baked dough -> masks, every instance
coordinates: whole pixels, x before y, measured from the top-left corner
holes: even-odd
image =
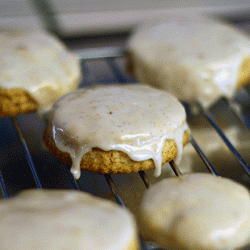
[[[180,102],[174,97],[164,91],[157,90],[148,86],[137,84],[120,85],[100,86],[94,88],[77,90],[76,92],[67,95],[56,102],[52,109],[49,123],[44,134],[44,141],[49,150],[60,160],[64,163],[72,164],[71,172],[76,178],[80,178],[80,168],[90,171],[103,174],[106,173],[114,174],[135,172],[152,168],[156,168],[156,177],[161,173],[161,165],[174,159],[180,160],[183,148],[183,146],[187,143],[189,130],[186,121],[186,114],[184,109]]]
[[[178,99],[190,102],[197,100],[206,108],[211,106],[221,97],[232,98],[237,89],[249,83],[250,77],[250,37],[229,25],[217,21],[199,17],[193,17],[171,16],[170,18],[153,22],[143,23],[134,31],[127,44],[128,60],[128,69],[135,77],[139,81],[165,90],[175,95]]]
[[[139,213],[140,215],[139,224],[144,236],[153,239],[160,245],[168,249],[175,249],[216,250],[237,249],[250,243],[250,197],[249,190],[244,186],[229,179],[221,177],[216,177],[211,174],[201,173],[194,173],[181,176],[164,179],[154,185],[144,193]]]
[[[44,31],[6,30],[0,30],[0,116],[13,116],[35,111],[37,110],[40,116],[49,110],[54,102],[61,96],[78,88],[81,76],[80,61],[76,55],[68,51],[66,47],[56,38],[50,34]]]
[[[99,198],[83,192],[71,190],[31,190],[24,191],[17,197],[0,201],[0,249],[9,250],[53,250],[60,250],[64,249],[77,250],[86,250],[90,249],[107,250],[139,250],[139,243],[137,235],[136,225],[132,214],[126,209],[110,201]]]

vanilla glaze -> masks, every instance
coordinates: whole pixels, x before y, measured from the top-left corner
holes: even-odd
[[[237,249],[250,243],[250,194],[248,189],[242,185],[229,179],[221,177],[216,177],[208,173],[194,173],[177,177],[167,178],[162,180],[147,190],[143,196],[140,212],[141,220],[141,227],[145,235],[154,239],[159,245],[168,249],[179,249],[216,250]]]
[[[167,139],[173,139],[177,147],[177,154],[176,161],[180,160],[183,148],[183,134],[188,128],[186,121],[186,114],[184,109],[180,102],[174,97],[166,92],[158,90],[148,86],[139,84],[128,84],[122,85],[99,86],[91,89],[80,89],[59,99],[52,108],[51,116],[52,126],[52,134],[57,147],[61,151],[69,153],[73,161],[71,171],[75,178],[80,178],[80,163],[83,155],[90,151],[93,148],[99,148],[106,151],[113,150],[124,151],[132,160],[139,161],[153,159],[156,168],[155,175],[159,176],[161,172],[162,158],[162,151],[164,143]]]
[[[0,249],[11,250],[60,250],[64,249],[77,250],[97,249],[100,250],[114,250],[139,249],[135,247],[130,249],[129,246],[136,246],[137,237],[135,223],[133,217],[129,211],[110,201],[99,198],[83,192],[71,190],[40,190],[36,189],[22,192],[16,197],[0,201]]]
[[[79,58],[75,55],[67,50],[63,44],[53,36],[43,31],[5,30],[0,30],[0,88],[4,89],[19,88],[27,91],[38,103],[38,113],[43,113],[50,109],[53,103],[61,96],[71,91],[75,90],[78,86],[81,74]]]
[[[231,98],[235,92],[237,88],[240,70],[245,61],[250,58],[250,37],[226,24],[206,19],[190,17],[171,16],[169,19],[148,23],[144,23],[134,32],[127,45],[127,49],[131,54],[134,66],[133,69],[135,75],[139,81],[164,89],[172,93],[179,99],[189,101],[198,100],[204,107],[208,107],[218,100],[222,96]]]

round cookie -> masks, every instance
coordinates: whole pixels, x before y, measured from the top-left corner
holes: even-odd
[[[186,114],[184,109],[180,102],[174,97],[166,92],[155,89],[148,86],[137,84],[127,84],[121,85],[99,86],[94,88],[78,90],[61,98],[56,102],[51,111],[50,120],[44,135],[44,141],[50,151],[60,160],[64,163],[72,164],[71,172],[76,178],[80,178],[80,168],[90,171],[103,174],[106,173],[127,173],[154,168],[156,176],[161,174],[161,165],[174,159],[178,161],[181,157],[184,145],[187,143],[189,130],[186,121]]]
[[[134,32],[128,41],[127,45],[128,57],[128,70],[135,76],[138,81],[163,89],[175,95],[178,99],[190,102],[197,100],[206,108],[210,106],[214,103],[221,97],[232,98],[236,90],[249,83],[250,77],[250,37],[227,24],[199,17],[192,17],[172,16],[167,19],[148,23],[142,23]]]
[[[60,250],[64,249],[77,250],[86,250],[90,249],[107,250],[139,250],[139,244],[135,222],[133,216],[129,211],[110,201],[99,198],[83,192],[70,190],[31,190],[22,192],[17,197],[0,201],[0,210],[1,214],[0,221],[0,249],[11,250],[51,250]]]
[[[248,189],[242,185],[226,178],[220,177],[216,177],[211,174],[199,173],[194,173],[181,176],[164,179],[154,185],[144,193],[140,207],[139,225],[145,237],[148,237],[156,241],[159,245],[168,249],[222,250],[229,249],[237,249],[250,243],[250,194]]]
[[[6,30],[0,30],[0,116],[13,116],[30,112],[37,111],[41,115],[50,109],[52,105],[58,98],[67,93],[77,89],[80,82],[81,75],[80,62],[77,56],[67,50],[67,48],[55,37],[44,31]]]

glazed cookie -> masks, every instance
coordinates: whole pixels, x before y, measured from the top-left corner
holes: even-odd
[[[60,250],[64,249],[77,250],[90,250],[94,249],[103,250],[139,250],[139,243],[137,235],[136,225],[132,214],[126,209],[110,201],[99,198],[83,192],[71,190],[31,190],[24,191],[16,197],[0,201],[0,211],[1,215],[0,222],[0,249],[9,250],[53,250]]]
[[[0,35],[0,116],[13,116],[35,111],[37,110],[39,114],[43,114],[50,109],[52,105],[60,96],[77,89],[81,78],[80,61],[77,56],[67,50],[67,49],[58,39],[44,31],[1,30]]]
[[[174,159],[180,160],[183,150],[183,146],[187,143],[189,131],[186,121],[186,114],[184,108],[176,98],[164,91],[157,90],[151,87],[139,84],[128,84],[122,85],[99,86],[94,88],[78,90],[59,99],[54,105],[51,111],[50,120],[44,135],[44,141],[48,148],[58,159],[67,164],[72,164],[71,171],[75,178],[80,178],[80,169],[84,169],[90,171],[102,174],[108,173],[112,174],[121,173],[127,173],[154,168],[156,176],[160,175],[162,165]]]
[[[229,179],[221,177],[216,177],[211,174],[199,173],[195,173],[176,177],[166,178],[154,185],[144,193],[139,213],[140,215],[139,224],[144,236],[155,240],[159,245],[168,249],[222,250],[229,249],[237,249],[250,243],[250,197],[249,190],[244,186]]]
[[[127,43],[128,59],[128,69],[135,77],[138,81],[163,89],[175,95],[178,99],[190,102],[197,100],[206,108],[210,106],[214,103],[221,97],[232,98],[236,90],[249,83],[250,77],[250,37],[227,24],[202,18],[172,16],[168,19],[147,23],[142,23],[134,32]]]

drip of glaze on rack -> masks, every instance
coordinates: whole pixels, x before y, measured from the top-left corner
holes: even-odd
[[[39,120],[35,114],[28,114],[10,118],[5,117],[0,119],[0,129],[1,133],[0,140],[0,168],[1,196],[7,198],[13,196],[20,191],[24,189],[35,188],[49,188],[72,189],[86,191],[108,199],[113,199],[120,205],[125,206],[129,203],[128,198],[135,200],[140,198],[140,194],[135,194],[138,190],[142,190],[150,187],[151,183],[156,181],[152,174],[149,178],[147,171],[142,171],[133,174],[113,176],[106,174],[104,176],[91,173],[82,173],[82,177],[76,181],[70,173],[69,166],[65,166],[60,163],[46,150],[42,140],[42,135],[45,124]],[[208,110],[204,110],[198,102],[193,105],[183,104],[186,108],[192,135],[188,144],[190,145],[204,164],[204,171],[208,171],[217,176],[225,174],[250,187],[250,169],[247,162],[225,133],[223,131],[225,127],[223,123],[233,124],[237,127],[241,127],[245,137],[250,137],[249,131],[250,127],[250,111],[249,113],[250,101],[249,92],[250,88],[246,87],[236,97],[234,101],[229,101],[225,99],[220,100],[215,106]],[[136,82],[124,70],[125,61],[123,50],[119,47],[108,47],[110,48],[92,49],[84,49],[77,52],[82,60],[82,69],[84,77],[80,87],[96,84],[111,84],[117,82],[123,83]],[[192,133],[192,128],[198,125],[200,127],[204,126],[213,128],[213,133],[217,134],[217,139],[222,141],[226,146],[238,163],[234,169],[224,167],[224,171],[220,172],[220,168],[211,163],[208,156],[203,152],[204,142],[199,144],[197,135]],[[171,166],[173,173],[177,176],[181,175],[181,169],[172,161],[169,165]],[[157,249],[153,245],[142,243],[142,249]],[[224,166],[223,158],[219,162]],[[143,187],[139,184],[141,178]],[[124,197],[123,192],[128,193]]]

